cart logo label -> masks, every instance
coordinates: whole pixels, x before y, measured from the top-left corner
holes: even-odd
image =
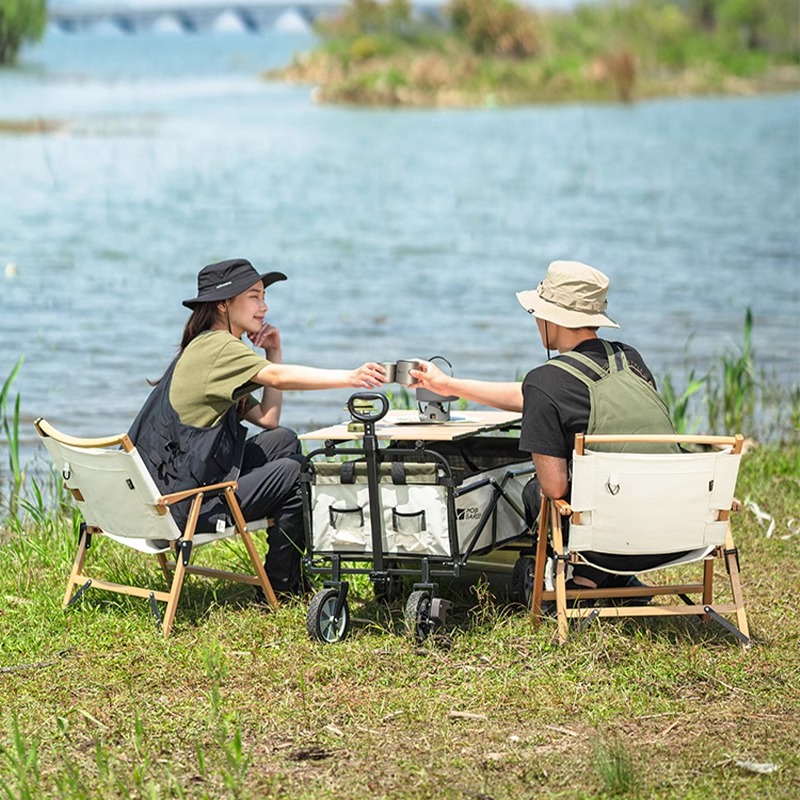
[[[457,508],[457,520],[461,521],[466,520],[476,520],[480,518],[480,509],[476,506],[471,506],[473,507]]]

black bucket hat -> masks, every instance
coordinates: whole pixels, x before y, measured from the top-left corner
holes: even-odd
[[[259,274],[249,260],[243,259],[230,259],[208,265],[202,268],[198,274],[197,281],[197,296],[183,301],[183,305],[190,309],[201,303],[218,301],[232,298],[244,291],[260,280],[265,288],[273,283],[287,279],[286,275],[277,271]]]

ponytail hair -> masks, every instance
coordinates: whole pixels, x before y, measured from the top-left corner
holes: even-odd
[[[217,318],[216,302],[205,302],[195,305],[190,316],[185,325],[179,349],[179,354],[183,353],[187,346],[201,333],[211,328]]]
[[[193,307],[192,312],[184,328],[180,344],[178,355],[180,356],[188,346],[195,338],[206,330],[210,330],[217,318],[216,302],[199,303]],[[163,376],[156,380],[147,379],[147,383],[154,387],[159,384]]]

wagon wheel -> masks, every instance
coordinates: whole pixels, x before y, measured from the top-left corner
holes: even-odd
[[[512,574],[511,585],[512,601],[522,604],[529,610],[531,606],[534,586],[534,580],[535,558],[528,556],[520,556],[515,563]]]
[[[407,630],[418,643],[424,641],[431,633],[435,624],[430,615],[431,609],[431,593],[426,590],[416,590],[410,594],[405,607],[405,622]]]
[[[339,593],[337,589],[329,588],[318,591],[313,597],[308,610],[306,622],[307,631],[311,639],[315,639],[325,643],[335,643],[343,640],[348,636],[350,627],[350,614],[348,602],[345,598],[338,617],[334,616]]]

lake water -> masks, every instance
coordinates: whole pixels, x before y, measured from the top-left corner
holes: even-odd
[[[740,342],[746,307],[753,308],[756,361],[793,385],[800,376],[800,95],[664,100],[625,107],[584,105],[455,111],[358,110],[315,105],[308,88],[266,83],[257,76],[313,43],[308,34],[52,35],[23,53],[20,67],[0,72],[0,119],[49,118],[65,122],[63,131],[37,135],[0,135],[0,352],[0,381],[22,354],[26,360],[18,380],[28,446],[36,436],[28,422],[41,414],[73,434],[98,435],[125,430],[149,391],[145,379],[159,376],[174,352],[187,313],[179,301],[194,295],[196,270],[211,260],[247,256],[261,269],[283,269],[291,279],[269,290],[270,319],[283,331],[285,361],[335,367],[413,356],[446,355],[459,375],[508,380],[544,360],[533,320],[518,307],[514,291],[535,287],[551,259],[584,259],[612,278],[609,313],[623,325],[618,337],[641,349],[656,374],[684,375],[689,364],[700,373]],[[342,418],[348,390],[288,393],[283,422],[301,430]]]

